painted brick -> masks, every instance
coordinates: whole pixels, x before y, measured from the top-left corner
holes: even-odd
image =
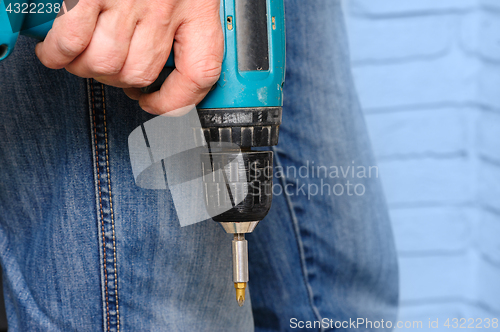
[[[500,265],[494,265],[482,259],[479,263],[479,267],[477,271],[477,299],[487,307],[491,308],[498,313],[500,310],[500,281]],[[496,330],[500,329],[500,324],[499,326]],[[500,319],[500,316],[495,317]]]
[[[486,210],[483,210],[480,217],[479,223],[475,231],[475,236],[474,243],[480,252],[486,259],[486,260],[500,265],[500,215]]]
[[[470,175],[471,171],[467,158],[458,157],[456,158],[429,158],[402,160],[384,161],[379,162],[379,166],[382,182],[384,186],[387,198],[389,204],[411,204],[420,203],[434,204],[441,203],[445,204],[470,203],[474,198],[474,193],[470,190],[473,179]]]
[[[484,306],[482,307],[469,305],[465,306],[464,304],[464,314],[458,317],[469,318],[479,318],[483,319],[488,317],[490,318],[495,317],[499,317],[498,312],[494,312],[493,310],[485,308]],[[477,324],[481,321],[477,320]]]
[[[400,298],[403,305],[408,303],[426,301],[432,301],[445,300],[451,298],[464,298],[468,297],[467,290],[470,286],[472,277],[470,271],[471,263],[467,255],[445,255],[441,256],[400,257],[400,281],[401,289]]]
[[[359,17],[348,19],[348,28],[352,60],[354,64],[358,62],[384,60],[384,61],[397,60],[416,57],[421,57],[438,56],[447,52],[451,47],[456,29],[456,16],[420,16],[416,17],[407,17],[388,20],[372,20]]]
[[[375,154],[379,159],[398,156],[409,156],[435,154],[464,154],[467,148],[468,127],[466,114],[467,110],[446,108],[442,109],[418,110],[402,112],[376,113],[368,113],[366,117],[367,124],[374,148]]]
[[[479,187],[479,198],[482,205],[500,212],[500,168],[498,165],[487,162],[480,162],[479,181],[478,180]]]
[[[448,103],[456,104],[477,101],[477,78],[480,62],[472,60],[456,49],[446,56],[430,61],[416,61],[378,65],[355,66],[353,72],[361,103],[365,110],[369,112],[375,109],[391,109],[404,110],[407,106],[414,107]]]
[[[500,282],[500,267],[478,258],[473,252],[462,255],[454,255],[409,257],[403,256],[399,258],[401,291],[400,297],[403,308],[410,308],[414,304],[443,302],[440,307],[442,313],[448,312],[446,316],[453,318],[467,317],[473,310],[465,310],[459,306],[452,306],[454,312],[449,312],[449,305],[453,303],[473,303],[482,304],[482,308],[490,308],[490,312],[482,310],[486,317],[491,317],[491,313],[500,312]],[[400,318],[408,319],[422,317],[414,310],[401,314]],[[425,310],[421,310],[428,317],[435,317],[439,310],[432,315]]]
[[[495,317],[491,312],[470,304],[457,301],[442,301],[444,302],[422,304],[418,305],[406,306],[400,309],[400,320],[418,321],[427,322],[427,326],[423,324],[424,328],[417,331],[440,332],[454,330],[444,326],[447,319],[460,318]],[[429,319],[433,321],[438,320],[439,329],[429,328]]]
[[[500,140],[500,113],[498,113],[487,111],[483,111],[480,116],[478,127],[478,140],[477,147],[480,154],[488,159],[500,162],[500,148],[499,144]]]
[[[500,64],[484,63],[482,66],[480,71],[477,75],[478,94],[477,101],[480,103],[498,110],[500,107]]]
[[[347,24],[350,35],[353,71],[361,102],[367,114],[367,122],[380,167],[380,171],[389,204],[400,261],[401,281],[401,318],[458,317],[491,317],[500,313],[500,247],[498,239],[500,232],[500,193],[500,95],[500,0],[345,0],[348,15]]]
[[[466,250],[470,243],[470,237],[472,224],[472,220],[475,216],[475,210],[466,208],[432,207],[428,208],[406,208],[392,209],[390,212],[397,249],[399,253],[426,253],[433,254],[446,252],[451,253]]]
[[[494,12],[482,10],[463,15],[460,31],[460,44],[467,53],[476,54],[487,59],[496,61],[500,61],[500,15],[498,12]],[[496,0],[494,1],[499,4],[498,7],[500,7],[500,2]]]
[[[480,0],[481,5],[486,9],[494,8],[496,9],[500,9],[500,2],[497,0]]]
[[[396,14],[418,14],[423,12],[428,13],[437,13],[435,12],[447,13],[459,10],[461,11],[475,9],[478,5],[478,0],[420,0],[416,1],[386,0],[368,0],[346,0],[347,10],[352,14],[365,15],[369,14],[373,15]]]

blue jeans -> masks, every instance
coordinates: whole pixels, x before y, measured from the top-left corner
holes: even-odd
[[[236,304],[231,274],[231,239],[216,222],[208,221],[180,228],[170,193],[165,190],[145,190],[135,185],[128,154],[127,137],[137,127],[153,117],[143,111],[119,89],[75,77],[63,70],[55,71],[43,67],[34,55],[35,41],[21,38],[14,54],[0,65],[0,159],[2,163],[0,179],[0,251],[5,295],[10,331],[265,331],[330,330],[336,323],[361,318],[374,321],[395,320],[398,301],[398,277],[396,255],[388,216],[363,118],[353,87],[339,0],[287,0],[287,67],[282,125],[279,144],[275,149],[275,180],[273,205],[269,214],[249,237],[250,273],[249,298],[242,309]],[[307,328],[307,322],[322,321],[322,327]],[[362,325],[357,330],[384,330]],[[344,325],[339,330],[352,329]]]

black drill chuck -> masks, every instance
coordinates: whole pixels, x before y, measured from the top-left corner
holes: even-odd
[[[198,111],[205,140],[211,148],[211,153],[202,155],[202,162],[203,180],[206,194],[205,201],[209,215],[213,216],[213,220],[219,222],[236,222],[259,221],[266,216],[271,206],[272,200],[273,157],[272,151],[251,151],[252,147],[272,146],[277,144],[281,119],[281,107],[260,108],[214,109],[202,109]],[[225,143],[231,143],[242,150],[236,151],[224,148]]]

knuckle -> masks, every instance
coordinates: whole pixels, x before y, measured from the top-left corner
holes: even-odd
[[[67,57],[73,58],[77,56],[85,50],[88,45],[90,41],[90,36],[82,31],[78,18],[71,16],[67,16],[64,20],[60,29],[64,33],[59,33],[56,38],[56,42],[57,50],[63,55]]]
[[[105,56],[99,57],[94,58],[90,64],[90,70],[94,73],[100,76],[109,76],[117,74],[121,71],[124,61],[115,56]]]
[[[155,23],[158,27],[169,27],[172,22],[172,14],[175,9],[175,5],[174,5],[168,1],[161,2],[157,2],[157,6],[146,7],[143,17],[150,17]]]
[[[80,10],[87,12],[91,12],[102,9],[106,1],[100,0],[65,0],[70,4],[71,8],[78,6]]]
[[[57,41],[57,49],[63,56],[72,58],[77,56],[84,51],[87,46],[87,42],[81,37],[77,35],[69,34],[65,34],[60,37]]]
[[[221,72],[222,62],[216,57],[212,56],[206,58],[195,65],[191,67],[187,73],[187,76],[194,86],[196,90],[204,90],[211,87],[216,83],[219,78]]]
[[[139,87],[139,88],[148,86],[152,84],[156,79],[157,75],[153,74],[151,71],[137,70],[127,70],[122,72],[121,81],[128,86],[135,87]]]

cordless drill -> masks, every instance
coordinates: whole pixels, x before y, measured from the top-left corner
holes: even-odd
[[[285,25],[283,0],[221,0],[220,12],[225,41],[224,59],[220,78],[209,93],[197,107],[198,114],[206,142],[211,145],[223,147],[211,153],[209,166],[203,166],[203,174],[207,174],[214,170],[217,164],[227,166],[239,153],[242,158],[235,171],[233,167],[221,167],[225,176],[209,180],[219,185],[234,188],[245,188],[246,197],[237,204],[233,203],[231,208],[221,208],[220,197],[210,197],[205,204],[214,221],[219,222],[227,233],[235,234],[232,242],[233,262],[233,279],[238,303],[241,307],[245,299],[245,291],[248,280],[248,246],[244,233],[251,233],[268,212],[272,201],[272,177],[273,153],[269,151],[252,151],[254,147],[273,146],[277,144],[282,114],[282,103],[285,68]],[[0,0],[0,60],[4,59],[12,52],[19,34],[25,35],[42,40],[51,28],[55,17],[70,9],[68,5],[62,6],[62,0]],[[175,66],[172,53],[156,83],[142,90],[147,93],[156,91]],[[240,151],[223,148],[225,143],[239,147]],[[50,13],[49,10],[30,12],[30,8],[54,8]],[[236,172],[246,176],[236,176],[230,172]]]

